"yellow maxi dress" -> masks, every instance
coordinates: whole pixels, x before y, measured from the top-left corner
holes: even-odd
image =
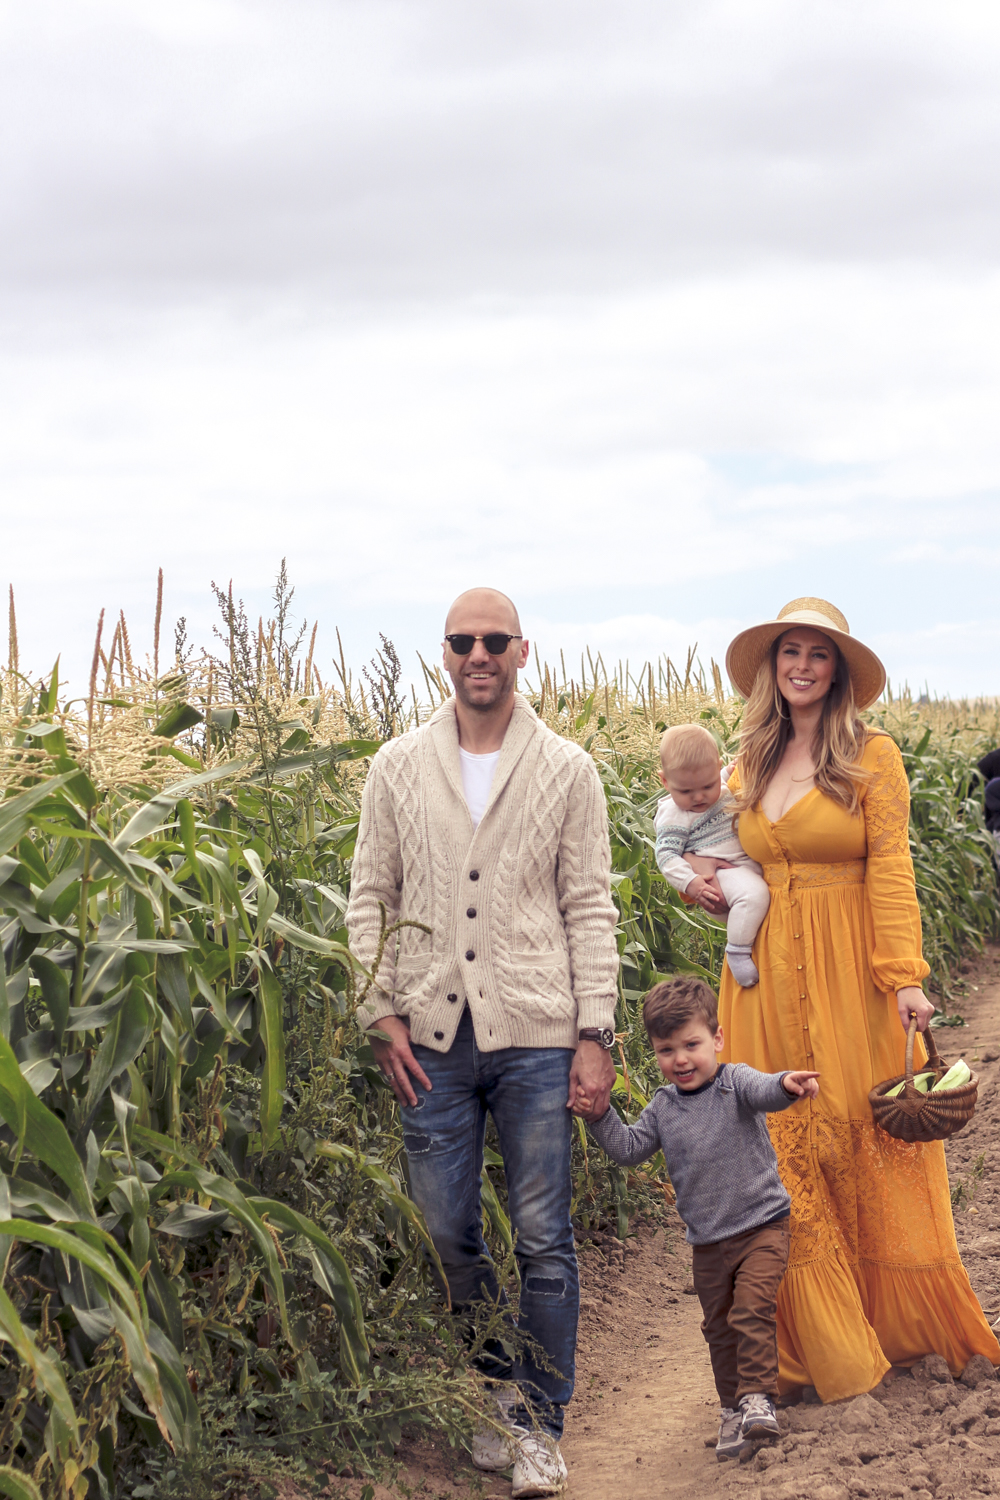
[[[728,1059],[763,1070],[812,1069],[820,1072],[820,1095],[768,1118],[782,1178],[791,1196],[791,1255],[778,1300],[779,1388],[811,1384],[825,1402],[871,1390],[892,1364],[907,1365],[930,1351],[944,1355],[956,1375],[976,1352],[1000,1364],[1000,1346],[987,1324],[957,1252],[943,1145],[897,1142],[875,1127],[867,1095],[874,1084],[903,1071],[905,1040],[894,998],[899,987],[921,984],[929,970],[921,955],[921,928],[908,841],[909,790],[899,750],[888,736],[872,735],[861,760],[871,776],[857,817],[814,788],[773,825],[759,809],[741,816],[738,833],[743,848],[762,865],[772,902],[753,949],[760,984],[742,990],[725,967],[719,1003]]]

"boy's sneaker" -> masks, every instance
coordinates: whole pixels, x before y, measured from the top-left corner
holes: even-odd
[[[720,1411],[719,1433],[715,1451],[719,1462],[738,1457],[745,1441],[742,1434],[742,1412],[724,1407]]]
[[[744,1440],[769,1436],[779,1436],[780,1430],[773,1402],[770,1397],[762,1393],[752,1393],[742,1397],[738,1404],[742,1415],[741,1432]]]
[[[477,1427],[474,1433],[471,1456],[473,1465],[483,1472],[502,1472],[514,1462],[516,1440],[520,1430],[515,1428],[513,1418],[516,1407],[516,1397],[504,1395],[497,1398],[494,1419],[503,1430],[485,1423]]]
[[[565,1489],[568,1477],[567,1467],[554,1437],[542,1432],[529,1432],[518,1430],[516,1438],[516,1458],[512,1482],[512,1500],[526,1500],[530,1497],[542,1497],[558,1495]]]

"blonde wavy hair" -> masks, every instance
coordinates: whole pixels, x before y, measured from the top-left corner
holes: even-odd
[[[870,776],[858,763],[872,733],[859,717],[848,665],[834,642],[827,637],[835,655],[835,676],[823,704],[823,711],[817,737],[815,783],[823,792],[853,815],[858,810],[861,794]],[[737,764],[740,781],[739,794],[732,805],[735,816],[757,807],[781,760],[791,733],[790,711],[778,685],[776,661],[785,632],[774,641],[758,672],[743,715]]]

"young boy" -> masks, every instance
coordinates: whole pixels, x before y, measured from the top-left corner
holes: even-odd
[[[759,976],[751,955],[753,942],[769,906],[770,896],[759,865],[744,852],[734,831],[729,805],[734,799],[721,777],[722,762],[715,739],[703,725],[691,724],[667,728],[660,742],[661,781],[670,795],[659,800],[655,820],[657,863],[666,880],[712,913],[719,903],[718,895],[703,875],[697,874],[683,855],[690,854],[709,860],[729,907],[726,954],[731,972],[742,987],[756,986]]]
[[[720,1461],[737,1455],[747,1439],[779,1433],[773,1402],[777,1392],[776,1296],[788,1260],[790,1199],[780,1179],[764,1114],[786,1108],[802,1096],[818,1097],[817,1073],[801,1071],[764,1074],[742,1064],[718,1064],[723,1042],[715,995],[701,979],[684,977],[658,983],[644,999],[643,1020],[667,1086],[658,1089],[634,1126],[625,1126],[612,1107],[590,1128],[603,1148],[618,1164],[634,1166],[662,1150],[693,1251],[693,1280],[704,1314],[702,1329],[709,1347],[721,1409],[716,1455]]]

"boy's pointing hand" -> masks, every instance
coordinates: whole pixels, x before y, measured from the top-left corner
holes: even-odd
[[[784,1075],[782,1079],[782,1085],[786,1092],[797,1097],[807,1096],[814,1099],[818,1097],[819,1089],[818,1081],[819,1073],[806,1071],[793,1071]]]

